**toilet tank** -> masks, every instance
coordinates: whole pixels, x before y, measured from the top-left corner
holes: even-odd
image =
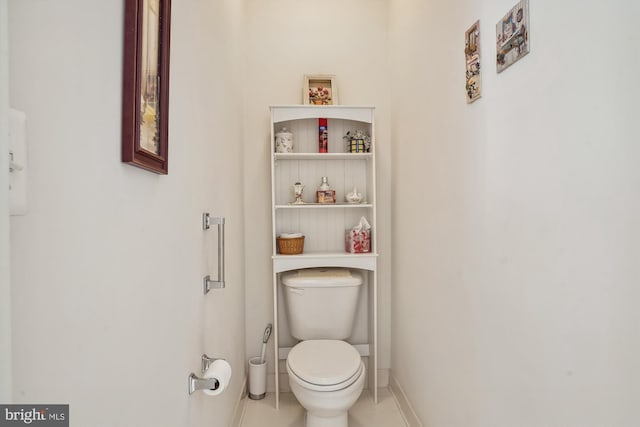
[[[330,339],[343,340],[349,338],[352,334],[358,301],[358,296],[363,280],[361,273],[344,268],[311,268],[282,273],[281,278],[283,286],[284,303],[291,335],[299,340],[320,339]]]

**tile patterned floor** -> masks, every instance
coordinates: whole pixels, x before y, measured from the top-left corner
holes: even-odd
[[[280,409],[276,411],[274,402],[275,398],[275,393],[268,393],[265,399],[255,401],[248,398],[242,422],[240,427],[304,427],[304,410],[299,404],[292,393],[280,393]],[[368,390],[364,390],[358,401],[349,412],[349,427],[407,427],[401,415],[394,398],[388,390],[381,388],[378,392],[379,401],[376,406],[373,402],[373,398]]]

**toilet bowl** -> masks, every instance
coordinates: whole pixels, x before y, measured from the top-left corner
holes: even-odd
[[[306,427],[348,427],[348,410],[358,399],[364,387],[365,375],[366,370],[359,354],[352,345],[340,340],[308,340],[301,342],[292,348],[288,356],[286,365],[291,389],[299,403],[306,409]]]

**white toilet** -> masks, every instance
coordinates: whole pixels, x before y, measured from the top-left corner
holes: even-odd
[[[293,347],[288,355],[286,364],[291,389],[298,401],[306,410],[306,427],[348,427],[348,410],[357,400],[363,389],[365,378],[365,369],[359,353],[353,346],[344,341],[352,334],[359,294],[363,279],[360,273],[342,268],[312,268],[282,273],[284,301],[291,335],[302,341]]]

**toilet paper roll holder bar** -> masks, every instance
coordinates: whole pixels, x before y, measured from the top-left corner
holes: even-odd
[[[188,380],[188,385],[189,395],[199,390],[216,390],[220,387],[219,381],[213,378],[199,378],[195,373],[190,373]],[[202,374],[206,374],[205,373],[213,362],[218,359],[209,357],[204,353],[201,358],[201,370]]]

